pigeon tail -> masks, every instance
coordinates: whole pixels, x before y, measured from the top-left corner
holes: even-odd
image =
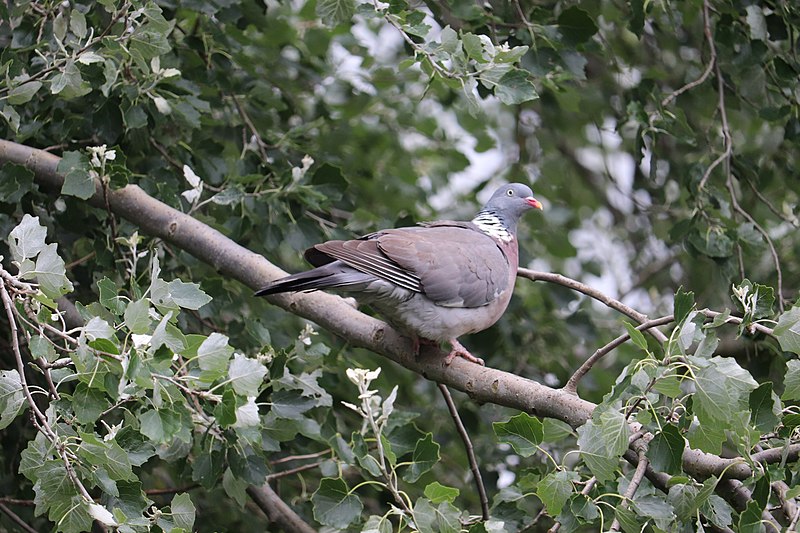
[[[375,278],[371,276],[351,269],[343,270],[326,265],[311,270],[286,277],[270,283],[256,292],[254,296],[263,296],[280,293],[291,292],[308,292],[323,289],[331,289],[336,288],[345,289],[356,286],[361,287]]]

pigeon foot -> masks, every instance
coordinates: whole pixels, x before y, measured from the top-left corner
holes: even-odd
[[[480,365],[485,366],[483,359],[474,356],[456,339],[454,338],[449,340],[452,348],[451,352],[445,357],[445,364],[450,365],[455,357],[459,356],[469,361]]]
[[[415,359],[419,359],[421,346],[425,345],[429,345],[438,346],[438,342],[425,338],[414,335],[412,338],[412,349]]]

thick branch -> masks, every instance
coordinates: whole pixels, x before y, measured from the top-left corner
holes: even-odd
[[[274,522],[286,531],[294,533],[314,533],[315,530],[304,521],[280,498],[267,483],[260,487],[253,486],[247,487],[247,493],[251,498],[264,512],[270,520]]]

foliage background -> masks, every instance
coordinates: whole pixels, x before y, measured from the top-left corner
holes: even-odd
[[[799,115],[798,8],[789,2],[519,2],[352,3],[345,0],[300,2],[16,2],[0,6],[0,111],[4,138],[63,155],[68,184],[59,196],[38,188],[32,172],[8,163],[0,171],[2,234],[8,234],[28,212],[47,228],[47,243],[56,242],[84,320],[96,315],[118,329],[107,338],[124,357],[136,331],[124,320],[128,302],[147,300],[149,335],[171,308],[189,360],[204,336],[223,333],[238,352],[267,363],[270,379],[257,390],[214,389],[231,395],[217,402],[168,384],[180,422],[148,444],[160,453],[132,471],[143,489],[186,489],[201,519],[189,526],[199,530],[263,530],[242,490],[285,468],[282,458],[325,451],[315,468],[278,479],[281,494],[309,523],[316,523],[311,496],[324,476],[337,478],[349,460],[336,435],[356,449],[361,420],[339,403],[356,401],[344,368],[384,368],[375,385],[385,399],[396,385],[395,425],[409,429],[411,452],[417,439],[431,431],[443,458],[431,472],[404,486],[415,502],[432,480],[461,489],[455,505],[476,514],[480,504],[469,480],[466,456],[434,383],[326,334],[310,336],[301,322],[177,247],[135,234],[136,226],[86,202],[96,177],[115,189],[132,182],[292,272],[303,267],[299,251],[326,238],[341,238],[429,219],[470,217],[498,182],[528,181],[546,206],[544,216],[530,215],[520,230],[522,264],[575,277],[654,317],[670,313],[678,286],[694,292],[699,308],[732,309],[747,321],[773,319],[796,300]],[[564,287],[522,282],[502,323],[466,341],[494,367],[560,387],[590,353],[626,331],[619,315]],[[496,517],[510,532],[528,525],[542,508],[537,481],[555,470],[546,454],[525,457],[496,438],[492,425],[517,413],[494,405],[477,405],[458,395],[459,407],[476,449]],[[748,327],[726,327],[715,353],[734,358],[760,383],[771,382],[780,394],[794,346]],[[3,431],[2,492],[23,499],[34,499],[36,473],[20,477],[20,454],[37,433],[22,415]],[[215,406],[240,407],[254,391],[261,405],[261,436],[248,436],[223,423],[219,439],[208,440],[192,423],[191,400],[196,397],[210,427],[225,419]],[[648,356],[630,342],[610,354],[581,381],[581,398],[601,403],[627,364]],[[152,258],[159,257],[161,279],[199,283],[210,303],[155,305]],[[143,415],[158,410],[154,381],[145,379],[132,408],[109,412],[108,424],[120,423],[139,439]],[[744,278],[775,289],[776,307],[756,312],[730,296]],[[576,448],[575,434],[542,445],[558,464],[586,479],[596,472],[565,453]],[[86,380],[60,384],[73,406],[58,404],[68,418],[80,392],[108,407],[120,398]],[[389,494],[365,487],[357,492],[366,507],[350,525],[388,512]],[[791,441],[793,426],[783,421],[797,398],[785,393],[773,425],[758,433]],[[92,164],[89,146],[114,148],[116,157]],[[368,468],[357,461],[343,472],[351,488]],[[593,496],[623,491],[616,476],[599,484]],[[14,510],[37,529],[48,522],[24,506]],[[80,430],[106,435],[87,413],[77,417]],[[150,496],[158,507],[186,505],[171,494]],[[769,474],[793,488],[794,466]],[[550,509],[531,530],[549,528],[558,514]],[[282,388],[290,411],[278,417],[274,408]],[[164,447],[180,433],[186,446],[170,455]],[[784,331],[796,331],[797,313],[783,318]],[[15,368],[13,353],[3,350],[3,369]],[[691,388],[659,400],[682,403]],[[748,414],[750,382],[740,391]],[[695,353],[689,344],[666,356]],[[565,481],[566,496],[583,488]],[[657,520],[636,509],[638,522]],[[15,274],[9,251],[3,267]],[[675,426],[688,432],[690,415]],[[600,522],[582,515],[590,530]],[[151,351],[153,368],[164,355]]]

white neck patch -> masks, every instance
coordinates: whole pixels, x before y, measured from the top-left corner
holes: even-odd
[[[481,231],[491,237],[507,243],[513,240],[513,236],[508,230],[500,218],[490,212],[480,212],[472,221]]]

